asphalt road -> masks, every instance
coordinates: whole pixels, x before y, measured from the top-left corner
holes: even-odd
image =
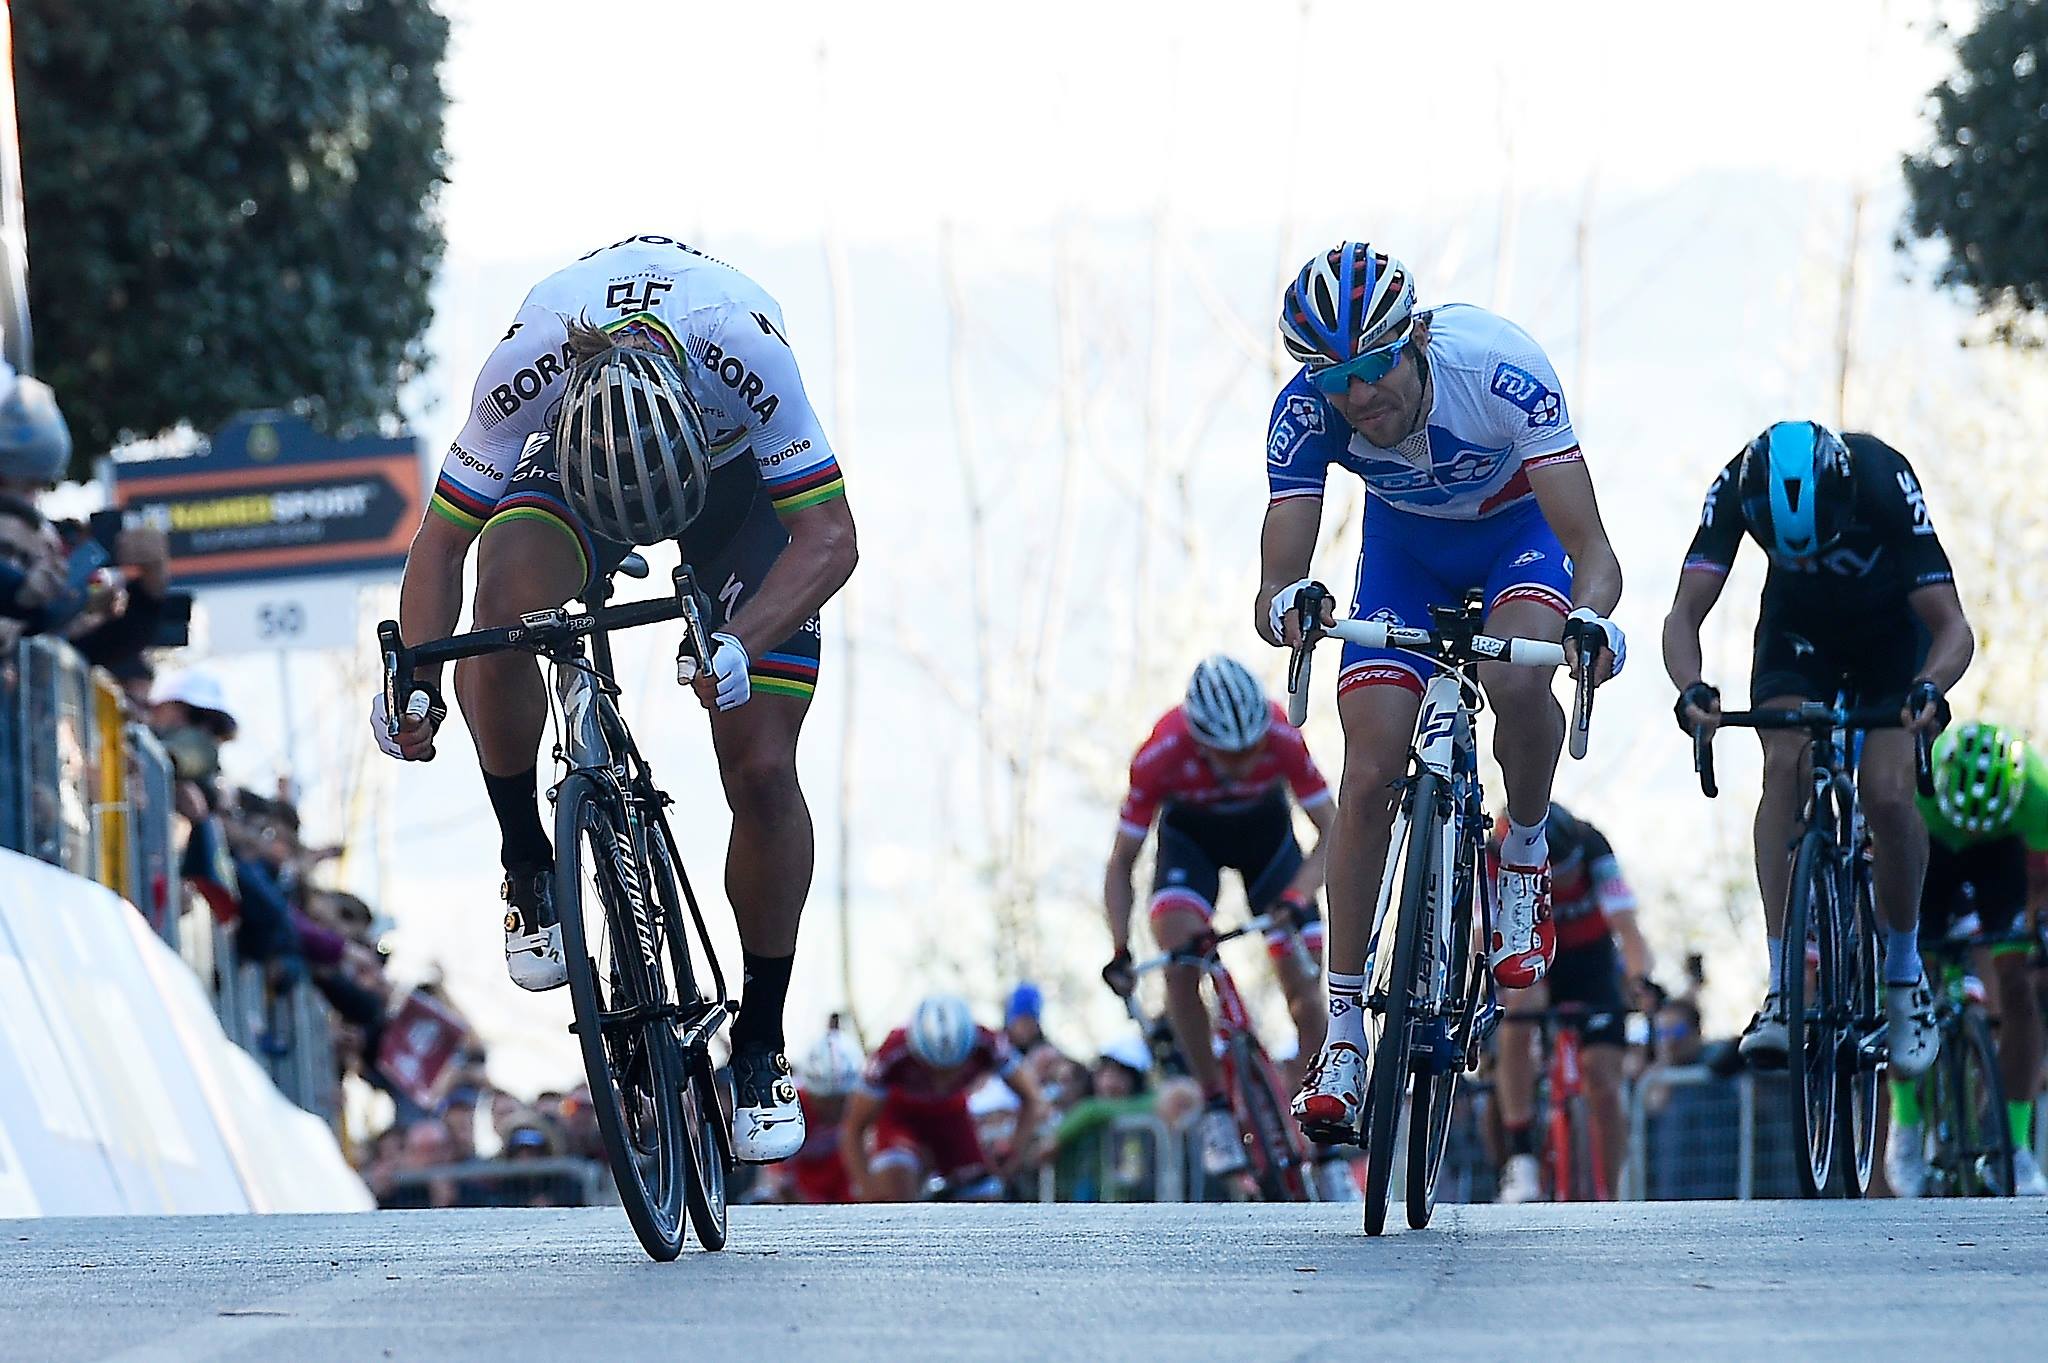
[[[643,1258],[617,1210],[428,1212],[316,1217],[0,1221],[0,1360],[141,1363],[196,1359],[600,1363],[644,1360],[987,1359],[1230,1360],[1709,1358],[2039,1357],[2048,1329],[2048,1204],[2011,1202],[1711,1203],[1440,1209],[1432,1230],[1365,1239],[1350,1206],[755,1208],[735,1210],[731,1248],[658,1266]]]

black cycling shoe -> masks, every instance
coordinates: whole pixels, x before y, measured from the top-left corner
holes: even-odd
[[[537,992],[555,989],[567,981],[558,917],[553,904],[553,869],[509,871],[500,889],[506,908],[504,920],[506,961],[511,980],[524,989]]]
[[[752,1044],[735,1047],[731,1063],[734,1092],[732,1136],[735,1159],[747,1163],[771,1163],[789,1158],[802,1147],[805,1137],[805,1125],[789,1061],[781,1052],[768,1045]]]

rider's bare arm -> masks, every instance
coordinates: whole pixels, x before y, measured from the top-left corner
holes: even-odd
[[[412,643],[443,638],[453,633],[461,614],[464,562],[478,532],[455,524],[430,509],[409,547],[400,589],[399,621],[401,638]],[[430,720],[402,719],[397,739],[402,754],[409,759],[431,755],[434,735]],[[418,666],[414,675],[424,684],[439,687],[443,667],[439,663]]]
[[[1302,866],[1290,886],[1292,892],[1305,898],[1315,896],[1323,886],[1331,832],[1336,822],[1336,808],[1334,800],[1324,799],[1304,807],[1304,812],[1315,826],[1318,834],[1317,842],[1304,859]]]
[[[1722,594],[1726,581],[1725,573],[1708,569],[1688,569],[1681,572],[1673,604],[1663,624],[1662,651],[1667,674],[1680,691],[1702,680],[1703,658],[1700,635],[1705,620]],[[1694,714],[1695,723],[1706,720],[1705,714]]]
[[[1298,496],[1270,503],[1265,517],[1261,541],[1262,583],[1255,606],[1255,627],[1260,637],[1275,645],[1284,642],[1272,633],[1268,616],[1269,602],[1278,591],[1308,574],[1319,530],[1322,505],[1321,497]]]
[[[995,1172],[1006,1177],[1021,1167],[1031,1158],[1046,1111],[1045,1102],[1036,1080],[1022,1064],[1016,1064],[1001,1078],[1018,1098],[1020,1104],[1017,1114],[1011,1148],[1006,1158],[997,1159]]]
[[[1603,617],[1610,617],[1620,598],[1623,586],[1622,570],[1603,526],[1589,470],[1582,459],[1570,459],[1525,469],[1532,490],[1550,528],[1572,561],[1573,606],[1589,608]]]
[[[1104,897],[1107,919],[1114,950],[1121,952],[1128,949],[1130,924],[1134,901],[1133,872],[1145,838],[1120,828],[1113,845],[1105,874]]]
[[[732,617],[726,632],[735,636],[752,659],[789,637],[844,586],[859,560],[854,521],[846,498],[842,495],[799,510],[780,513],[791,538],[769,570],[758,591]],[[717,584],[704,584],[714,591]]]
[[[884,1099],[864,1088],[857,1088],[848,1096],[841,1123],[840,1154],[856,1198],[865,1198],[869,1169],[866,1147],[867,1135],[879,1118]]]
[[[1623,960],[1626,979],[1632,988],[1635,981],[1648,978],[1654,971],[1654,959],[1648,944],[1640,931],[1635,910],[1608,911],[1607,918],[1615,941]]]
[[[1953,582],[1943,582],[1917,588],[1908,595],[1908,602],[1930,635],[1930,648],[1920,674],[1935,681],[1945,692],[1952,689],[1966,670],[1974,654],[1974,638]]]

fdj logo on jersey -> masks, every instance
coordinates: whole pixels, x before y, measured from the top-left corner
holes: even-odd
[[[772,418],[779,405],[779,396],[764,391],[764,382],[737,357],[727,353],[718,344],[692,334],[685,342],[687,351],[708,370],[714,372],[725,386],[735,391],[741,401],[758,420],[765,422]]]
[[[1562,415],[1561,397],[1527,371],[1513,364],[1503,363],[1496,366],[1491,381],[1491,391],[1528,414],[1528,425],[1532,427],[1554,426],[1560,422]]]

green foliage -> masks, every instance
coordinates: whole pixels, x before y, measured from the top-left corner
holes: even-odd
[[[337,429],[395,414],[398,388],[423,365],[430,285],[444,246],[434,201],[444,177],[442,64],[449,25],[423,0],[14,0],[15,44],[37,370],[59,393],[84,464],[123,438],[154,435],[186,421],[203,432],[241,409],[290,405]]]
[[[1935,134],[1927,152],[1905,160],[1904,171],[1911,198],[1909,226],[1918,237],[1943,237],[1950,251],[1942,282],[1972,289],[1983,308],[1999,319],[2004,338],[2018,340],[2048,312],[2048,4],[2040,0],[1983,0],[1978,26],[1957,42],[1957,72],[1930,94]]]

